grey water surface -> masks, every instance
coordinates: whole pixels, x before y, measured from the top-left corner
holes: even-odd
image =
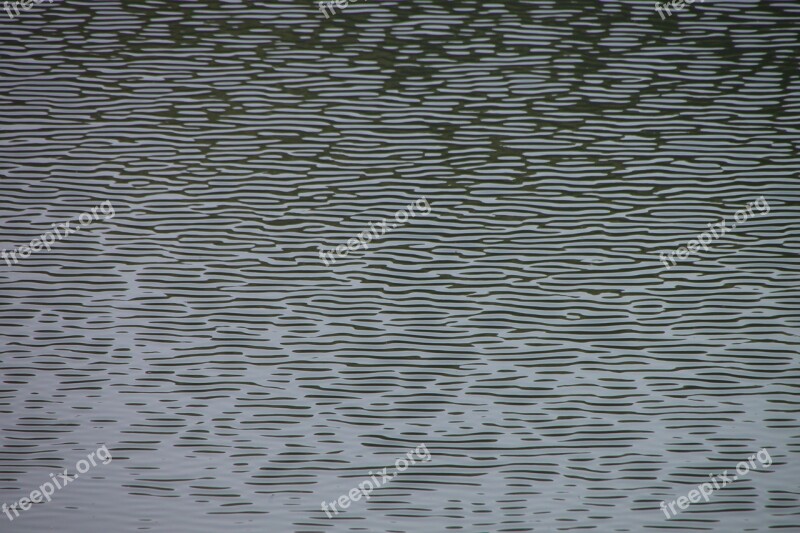
[[[13,19],[0,9],[0,250],[12,251],[107,201],[115,210],[14,264],[0,261],[0,503],[11,505],[105,444],[114,460],[94,467],[12,521],[0,512],[0,532],[119,533],[501,532],[800,531],[800,260],[800,75],[798,69],[800,2],[698,1],[662,20],[651,1],[540,0],[532,1],[358,0],[327,19],[312,1],[59,0],[37,4]],[[773,459],[668,520],[660,508],[764,448]],[[321,509],[422,443],[432,454],[329,519]],[[658,254],[676,251],[723,219],[736,228],[667,269]],[[320,257],[385,219],[396,226],[328,267]],[[395,212],[423,198],[431,208],[396,223]],[[738,223],[734,215],[763,196],[763,204]]]

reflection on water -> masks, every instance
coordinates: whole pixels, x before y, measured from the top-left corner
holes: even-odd
[[[2,345],[0,502],[12,503],[105,443],[115,459],[13,522],[1,521],[1,531],[120,532],[513,531],[759,531],[800,529],[796,479],[798,298],[797,227],[798,143],[797,2],[700,2],[662,22],[649,4],[606,2],[357,2],[325,21],[315,3],[68,1],[36,8],[2,24],[0,179],[3,249],[13,249],[108,199],[117,213],[10,267],[0,264]],[[665,270],[657,254],[675,249],[762,194],[771,204],[770,216],[753,217],[699,258]],[[418,464],[331,520],[319,509],[423,441],[435,459]],[[765,447],[775,461],[667,521],[659,508]],[[391,230],[391,235],[327,268],[319,259],[319,248],[332,249],[423,196],[433,210]]]

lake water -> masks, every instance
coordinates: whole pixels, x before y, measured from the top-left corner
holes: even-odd
[[[1,11],[0,102],[0,248],[11,251],[108,200],[116,211],[10,266],[0,262],[0,428],[0,503],[13,504],[105,443],[112,456],[12,522],[0,513],[1,532],[120,533],[505,532],[800,531],[799,452],[800,230],[800,82],[797,59],[800,6],[796,1],[698,1],[662,21],[650,2],[545,1],[461,2],[359,0],[326,20],[314,2],[65,0],[37,5],[12,21]],[[660,508],[764,448],[774,461],[667,520]],[[432,455],[331,519],[320,509],[424,442]],[[703,251],[666,269],[660,259],[762,196],[770,212],[755,212]],[[421,197],[431,206],[327,267],[318,252],[338,247]]]

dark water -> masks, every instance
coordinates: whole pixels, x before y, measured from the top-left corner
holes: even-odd
[[[798,355],[800,324],[798,241],[800,82],[797,53],[800,6],[796,1],[695,3],[662,22],[650,2],[543,1],[455,2],[360,0],[327,21],[310,2],[65,0],[36,6],[12,22],[0,10],[0,191],[1,249],[12,250],[107,200],[116,208],[114,218],[99,221],[10,267],[0,263],[0,423],[0,503],[12,504],[105,443],[114,457],[10,522],[0,513],[1,532],[243,532],[800,531]],[[331,520],[319,509],[423,442],[433,455]],[[764,447],[775,461],[667,520],[659,509]],[[709,251],[666,270],[658,259],[763,195],[770,207],[710,245]],[[327,268],[317,247],[333,248],[423,196],[432,208]]]

